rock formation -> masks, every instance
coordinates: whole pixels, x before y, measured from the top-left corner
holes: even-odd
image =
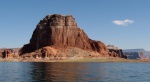
[[[21,54],[34,51],[38,49],[46,46],[50,46],[57,49],[65,48],[70,47],[75,47],[80,48],[84,50],[89,50],[98,52],[102,54],[107,54],[108,50],[104,43],[100,42],[102,41],[97,41],[89,39],[85,32],[77,26],[77,23],[76,23],[74,18],[70,15],[65,16],[57,14],[53,14],[55,15],[47,15],[44,19],[39,22],[36,28],[33,33],[31,40],[30,38],[30,43],[23,46],[23,48],[21,50]]]
[[[123,53],[122,49],[119,48],[114,46],[115,45],[108,45],[107,47],[109,51],[109,55],[115,57],[126,58],[127,60],[127,56],[124,54]]]
[[[5,58],[9,58],[13,57],[12,52],[12,50],[10,49],[5,49],[1,52],[0,57]]]
[[[146,51],[143,49],[125,49],[124,51],[123,49],[123,53],[127,56],[128,59],[149,59],[148,55],[149,55],[148,51]]]
[[[24,45],[20,51],[21,55],[26,53],[37,52],[39,53],[41,49],[41,48],[45,48],[45,50],[48,50],[48,56],[70,56],[74,57],[78,55],[78,58],[81,53],[83,58],[83,56],[98,57],[103,56],[107,56],[122,57],[117,54],[118,52],[110,53],[108,49],[103,42],[90,39],[89,38],[83,30],[78,27],[76,22],[73,16],[69,15],[65,16],[58,14],[54,14],[52,15],[48,15],[39,22],[36,28],[33,33],[31,38],[29,44]],[[115,53],[116,55],[117,56],[112,55]],[[55,55],[54,53],[55,51]]]

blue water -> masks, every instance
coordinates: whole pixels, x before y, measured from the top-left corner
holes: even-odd
[[[14,62],[0,62],[0,82],[42,82],[84,82],[150,82],[150,63],[32,63]]]

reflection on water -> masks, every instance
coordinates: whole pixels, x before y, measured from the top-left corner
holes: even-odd
[[[85,82],[89,81],[100,82],[149,82],[150,80],[150,64],[148,63],[32,63],[10,62],[1,62],[0,65],[0,82],[29,82],[34,81],[34,82],[38,81],[47,82],[58,82],[62,81],[67,82]]]
[[[95,63],[33,63],[34,67],[35,67],[33,71],[32,70],[33,74],[33,79],[35,80],[42,81],[40,80],[44,81],[48,80],[53,81],[80,81],[97,80],[100,79],[101,75],[103,75],[105,73],[103,69],[104,66],[102,65],[100,65],[100,69]]]

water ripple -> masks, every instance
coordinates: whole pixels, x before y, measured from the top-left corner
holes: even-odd
[[[148,63],[31,63],[13,62],[1,62],[0,65],[0,82],[41,82],[58,82],[62,81],[67,82],[149,82],[150,80],[150,64]]]

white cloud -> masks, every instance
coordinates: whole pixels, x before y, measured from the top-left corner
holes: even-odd
[[[111,22],[117,25],[126,26],[135,22],[132,20],[127,19],[123,20],[115,20]]]

